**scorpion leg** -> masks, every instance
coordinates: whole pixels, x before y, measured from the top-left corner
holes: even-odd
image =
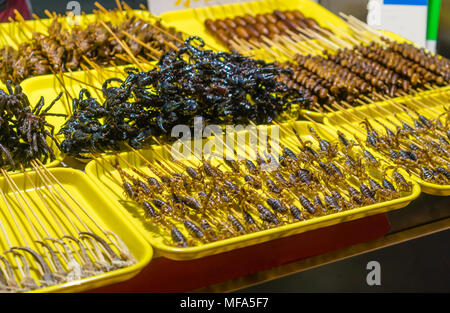
[[[53,249],[46,243],[42,241],[36,241],[36,242],[44,247],[49,251],[51,258],[51,260],[56,270],[55,274],[54,272],[53,274],[55,278],[58,282],[59,283],[66,281],[66,278],[68,274],[63,267],[58,257]]]
[[[96,268],[94,264],[91,260],[82,242],[80,241],[76,238],[72,236],[68,235],[62,237],[65,238],[74,242],[80,247],[81,257],[81,258],[84,263],[83,265],[82,263],[82,273],[86,273],[87,274],[82,274],[88,276],[97,274],[99,272]]]
[[[125,262],[118,257],[118,256],[104,239],[97,235],[89,232],[80,232],[80,237],[90,237],[97,241],[104,249],[111,261],[113,265],[117,266],[118,267],[122,267],[126,266],[126,262]]]
[[[66,264],[68,268],[67,279],[67,281],[71,281],[78,280],[82,278],[82,269],[80,264],[75,258],[73,254],[73,251],[70,250],[67,244],[63,241],[59,239],[48,237],[43,239],[45,240],[49,240],[62,246],[69,260],[67,261],[66,259]]]
[[[21,281],[20,284],[26,289],[31,290],[39,288],[37,284],[33,278],[31,277],[30,268],[28,262],[24,256],[18,252],[14,250],[9,250],[4,253],[12,253],[16,256],[20,258],[22,265],[23,272],[24,276]]]
[[[58,281],[53,273],[52,273],[50,268],[43,258],[37,253],[33,250],[27,247],[14,247],[10,249],[13,250],[20,250],[25,251],[31,254],[41,267],[41,268],[43,272],[43,281],[40,281],[45,285],[53,285],[58,283]]]
[[[42,113],[41,115],[45,115],[54,105],[54,104],[62,97],[63,93],[62,91],[51,103]],[[40,109],[35,113],[38,115],[40,110]]]

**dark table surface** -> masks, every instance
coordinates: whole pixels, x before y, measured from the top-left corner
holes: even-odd
[[[450,292],[450,231],[447,224],[446,229],[421,236],[419,231],[416,238],[334,262],[259,284],[238,290],[238,292],[446,292]],[[405,208],[387,213],[392,227],[387,236],[399,234],[403,232],[410,232],[419,227],[426,229],[427,225],[440,221],[445,222],[450,216],[450,202],[448,197],[440,197],[423,194]],[[369,261],[378,261],[381,269],[381,286],[369,286],[365,280],[369,272],[366,268]]]

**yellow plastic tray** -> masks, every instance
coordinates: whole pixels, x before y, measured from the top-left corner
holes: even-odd
[[[151,247],[142,237],[128,220],[123,218],[121,213],[114,203],[109,200],[85,174],[77,170],[61,168],[48,169],[82,206],[89,215],[104,229],[115,232],[123,241],[137,261],[134,265],[79,280],[35,290],[31,292],[79,292],[130,279],[136,275],[150,262],[153,251]],[[25,196],[35,212],[51,236],[61,238],[62,234],[49,210],[45,208],[36,191],[23,174],[13,174],[12,178]],[[31,248],[42,253],[42,248],[34,242],[37,238],[25,216],[22,212],[12,192],[2,175],[0,179],[0,185],[8,200]],[[13,221],[3,199],[0,199],[0,218],[5,228],[12,245],[24,245],[25,243]],[[39,178],[35,171],[27,173],[35,186],[40,189],[57,215],[64,219],[64,211],[57,207],[45,190],[46,188]],[[96,233],[102,235],[97,227],[69,197],[65,196],[66,200],[82,219],[84,223]],[[32,213],[27,208],[29,217],[42,237],[47,237]],[[68,221],[64,223],[61,219],[60,224],[66,225],[66,233],[79,237]],[[2,233],[0,240],[1,251],[8,249],[7,242]],[[36,262],[30,262],[32,276],[36,274]],[[85,229],[80,222],[75,221],[74,215],[72,218],[80,229]],[[62,189],[57,188],[63,193]]]
[[[394,126],[387,121],[386,118],[399,123],[392,114],[396,114],[401,119],[411,124],[408,115],[401,110],[396,106],[388,101],[377,103],[378,107],[373,104],[344,111],[330,114],[324,119],[324,124],[331,128],[340,130],[353,138],[353,134],[359,133],[353,128],[357,128],[361,130],[358,136],[365,141],[366,131],[358,125],[359,123],[357,118],[368,118],[372,126],[381,133],[385,132],[384,128],[372,119],[376,119],[385,124],[390,128],[394,130]],[[436,97],[441,102],[443,98],[439,95],[446,94],[450,94],[450,88],[446,87],[445,89],[430,91],[414,97],[417,100],[426,101],[426,105],[416,110],[419,113],[429,117],[436,116],[436,112],[443,113],[442,105],[436,101]],[[423,192],[434,195],[446,196],[450,195],[450,185],[445,185],[433,184],[425,181],[413,174],[411,178],[420,184]],[[395,100],[400,103],[411,103],[410,99],[403,97]],[[379,153],[368,146],[368,149],[379,155]],[[382,158],[387,159],[383,155]],[[393,166],[395,164],[391,162]]]
[[[420,194],[420,186],[414,182],[412,192],[397,199],[342,212],[319,217],[274,228],[219,241],[186,248],[178,248],[167,243],[167,237],[163,237],[157,225],[146,220],[142,209],[130,202],[123,202],[122,212],[134,225],[150,243],[155,248],[155,255],[162,256],[176,260],[190,260],[221,253],[280,238],[356,219],[375,214],[381,213],[400,208],[405,206]],[[96,161],[91,161],[86,167],[86,173],[97,185],[101,187],[105,195],[112,201],[118,202],[126,199],[122,187],[117,185]],[[150,176],[154,176],[147,168],[144,162],[135,153],[129,152],[119,154],[137,168]],[[305,122],[296,122],[294,125],[304,140],[312,139],[306,127],[313,124]],[[158,158],[151,150],[142,150],[141,154],[151,162]],[[329,133],[324,125],[317,125],[318,131],[320,135],[331,140]],[[115,178],[120,180],[118,173],[114,168],[105,162],[105,167]],[[167,158],[167,153],[159,145],[153,148]],[[119,159],[120,166],[125,169],[129,167]],[[106,156],[106,160],[116,160],[116,156]],[[282,133],[279,138],[284,138]]]

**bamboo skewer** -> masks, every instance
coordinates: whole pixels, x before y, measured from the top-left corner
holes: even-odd
[[[69,235],[64,229],[64,227],[60,224],[59,219],[56,214],[56,213],[52,207],[47,201],[41,192],[39,188],[37,188],[24,169],[23,168],[23,173],[26,179],[30,184],[34,190],[35,190],[47,211],[45,212],[49,212],[56,224],[56,225],[61,233],[56,232],[56,236],[60,238],[61,238],[65,237]],[[72,266],[72,270],[76,270],[74,268],[78,266],[74,263],[70,263],[70,261],[65,258],[64,254],[60,251],[60,254],[68,265]],[[69,244],[74,252],[78,255],[78,250],[73,247],[71,242],[69,242]],[[50,235],[46,230],[47,238],[43,239],[47,239],[52,240],[52,239]],[[57,247],[58,251],[59,249],[58,245],[54,245]],[[76,263],[81,266],[82,265],[77,262]]]
[[[15,278],[14,274],[10,272],[8,275],[7,282],[9,287],[13,288],[13,290],[17,290],[20,288],[19,285],[15,279]],[[3,223],[0,218],[0,227],[2,231],[3,234],[3,238],[6,240],[9,251],[13,247],[10,239]],[[0,187],[0,194],[9,211],[11,212],[11,209],[8,202],[2,189]],[[20,265],[18,268],[20,275],[24,278],[26,277],[27,273],[25,273],[23,269]],[[14,256],[17,263],[18,264],[19,264],[17,256]],[[16,223],[15,218],[12,214],[15,223],[17,226],[17,221]],[[2,260],[5,264],[5,260],[2,256]]]
[[[2,173],[8,183],[9,187],[13,191],[17,201],[22,210],[25,215],[27,220],[33,231],[37,240],[41,240],[41,242],[44,246],[43,240],[45,239],[36,229],[33,222],[32,222],[25,209],[15,194],[18,193],[28,208],[32,213],[35,218],[48,238],[51,237],[50,234],[38,216],[17,186],[10,176],[5,172],[7,171],[2,170]],[[50,246],[45,246],[48,248],[44,250],[48,261],[53,265],[56,275],[61,278],[67,275],[62,266],[57,258],[52,258],[53,254],[49,252]],[[64,255],[57,245],[56,248],[62,257],[64,261],[68,262],[64,257]],[[42,274],[44,276],[47,274],[43,271]],[[25,241],[26,243],[26,238],[23,238]]]
[[[19,268],[22,278],[21,284],[26,288],[30,288],[33,289],[37,288],[37,284],[31,276],[30,270],[26,259],[21,255],[18,252],[13,254],[16,258],[17,265],[18,264],[23,263]],[[16,228],[19,232],[21,237],[24,241],[27,246],[29,246],[23,231],[22,228],[17,220],[15,215],[9,203],[6,198],[4,192],[0,187],[0,193],[7,208],[11,216]],[[13,252],[11,244],[8,238],[10,249],[6,252]],[[22,262],[19,263],[17,256]]]
[[[125,261],[130,262],[134,262],[134,259],[128,250],[122,242],[118,241],[120,239],[117,235],[101,226],[86,210],[84,207],[57,179],[42,163],[40,160],[36,160],[36,162],[44,171],[64,192],[79,208],[83,212],[86,217],[88,217],[101,233],[105,234],[106,237],[110,238],[111,242],[121,253],[122,257],[129,258]],[[89,232],[94,233],[92,229],[84,223],[77,213],[73,209],[69,204],[68,206],[73,214],[77,217],[80,222]],[[57,189],[53,186],[54,189],[67,205],[67,200],[59,193]],[[118,242],[116,243],[112,240],[111,240],[110,235]]]

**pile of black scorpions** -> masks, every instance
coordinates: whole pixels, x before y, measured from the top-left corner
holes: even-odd
[[[19,85],[12,87],[11,81],[7,81],[6,90],[0,90],[0,167],[6,169],[18,170],[20,166],[28,167],[32,160],[38,159],[46,163],[48,159],[52,161],[56,159],[54,149],[55,147],[59,148],[59,144],[57,139],[54,135],[54,126],[46,121],[46,116],[57,116],[66,117],[66,114],[52,113],[48,112],[61,97],[62,93],[55,99],[48,106],[44,108],[45,104],[44,97],[41,97],[38,103],[32,107],[28,98]]]
[[[291,70],[277,67],[273,64],[251,59],[234,52],[216,52],[204,49],[204,41],[198,37],[189,37],[178,51],[168,51],[160,57],[156,68],[147,72],[140,72],[135,68],[126,68],[127,79],[111,78],[105,81],[102,87],[104,101],[93,98],[87,89],[81,90],[79,97],[73,100],[72,113],[59,132],[65,138],[61,144],[61,149],[64,153],[79,158],[89,158],[89,153],[121,150],[124,144],[139,148],[148,143],[152,137],[165,137],[170,141],[170,131],[176,125],[193,126],[194,118],[201,116],[204,122],[210,124],[247,124],[251,121],[257,124],[266,124],[271,122],[283,113],[291,110],[294,105],[301,107],[309,101],[308,95],[287,86],[277,79],[280,75],[293,75]]]

